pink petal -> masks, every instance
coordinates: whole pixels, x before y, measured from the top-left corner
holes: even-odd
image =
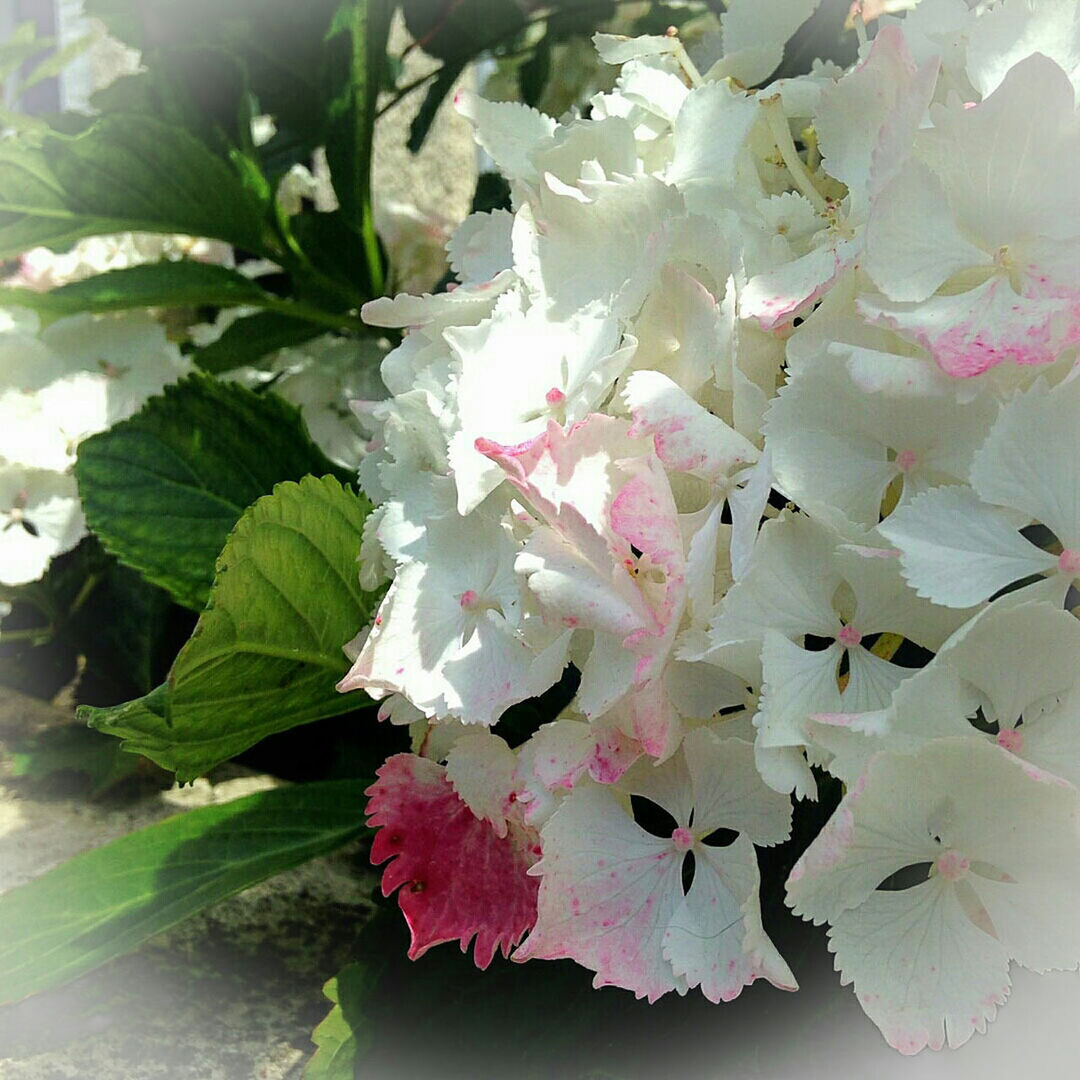
[[[382,875],[383,896],[403,885],[397,899],[412,933],[409,959],[417,959],[433,945],[458,940],[464,953],[475,934],[474,961],[479,969],[488,967],[498,946],[505,957],[536,921],[538,881],[526,874],[540,852],[536,830],[510,822],[507,836],[499,838],[489,822],[476,817],[455,793],[442,765],[405,752],[391,757],[378,771],[378,781],[367,790],[369,824],[379,829],[372,846],[371,861],[376,865],[392,858]]]

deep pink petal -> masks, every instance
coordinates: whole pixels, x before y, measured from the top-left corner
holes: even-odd
[[[373,865],[392,859],[383,874],[382,891],[385,897],[402,885],[397,899],[413,935],[408,956],[415,960],[433,945],[458,940],[464,953],[475,934],[474,961],[479,969],[488,967],[498,947],[505,957],[536,921],[538,880],[526,874],[539,855],[538,833],[511,820],[506,837],[499,838],[489,822],[476,817],[455,792],[442,765],[406,752],[391,757],[378,771],[378,781],[367,790],[369,824],[379,829],[372,846],[371,858]]]

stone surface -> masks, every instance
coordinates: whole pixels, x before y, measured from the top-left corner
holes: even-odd
[[[352,959],[356,933],[369,913],[377,878],[355,846],[265,881],[213,907],[119,959],[69,985],[0,1010],[0,1077],[24,1080],[229,1080],[297,1078],[312,1049],[309,1033],[330,1009],[321,985]],[[19,885],[75,854],[186,809],[220,803],[277,785],[274,779],[228,766],[188,787],[156,791],[153,777],[122,788],[98,802],[61,792],[63,785],[12,778],[10,748],[51,725],[70,723],[69,712],[0,689],[0,891]]]

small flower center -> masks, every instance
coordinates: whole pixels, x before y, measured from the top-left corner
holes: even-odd
[[[1058,559],[1058,569],[1064,573],[1073,576],[1080,575],[1080,550],[1076,549],[1064,549]]]
[[[997,744],[1011,753],[1018,754],[1022,751],[1024,739],[1022,732],[1015,729],[1005,728],[999,732],[996,738]]]
[[[967,874],[970,868],[970,860],[954,850],[950,849],[939,856],[935,863],[935,869],[942,877],[949,881],[959,880]]]
[[[467,589],[459,598],[460,607],[464,610],[469,611],[475,611],[479,603],[479,596],[475,590]]]
[[[862,635],[851,625],[845,625],[837,636],[837,640],[846,647],[855,647],[860,643]]]
[[[694,838],[691,832],[687,829],[683,827],[677,827],[672,834],[672,841],[677,851],[684,852],[688,850],[693,846]]]
[[[553,407],[561,405],[565,402],[565,393],[556,387],[551,387],[545,395],[545,399],[548,404]]]
[[[900,472],[905,473],[910,472],[919,462],[916,454],[913,450],[907,449],[897,453],[895,460],[896,466]]]

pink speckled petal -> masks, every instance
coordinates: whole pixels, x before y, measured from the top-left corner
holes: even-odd
[[[676,979],[660,951],[664,932],[682,898],[680,876],[683,857],[671,841],[649,835],[636,824],[608,787],[589,786],[572,792],[542,829],[544,855],[533,871],[541,876],[537,925],[514,955],[514,960],[571,958],[595,972],[594,987],[615,984],[653,1002],[673,988],[685,993],[685,984]]]
[[[739,313],[741,318],[756,318],[762,330],[772,330],[789,321],[821,297],[856,257],[862,246],[861,236],[857,239],[841,239],[827,246],[819,247],[774,269],[760,273],[750,280],[740,296]]]
[[[871,321],[891,329],[928,350],[945,374],[962,379],[978,375],[1005,361],[1028,366],[1054,362],[1061,350],[1080,336],[1080,290],[1061,296],[1018,295],[1005,277],[997,274],[973,289],[949,295],[934,295],[917,303],[897,302],[871,295],[859,298],[858,310]]]
[[[676,974],[685,977],[691,988],[699,987],[706,998],[716,1003],[733,1000],[760,975],[789,989],[794,988],[794,978],[767,939],[770,963],[762,964],[762,957],[751,954],[747,937],[747,909],[757,913],[759,874],[753,844],[744,836],[739,836],[731,845],[721,848],[710,848],[699,843],[694,847],[695,873],[691,888],[676,911],[664,936],[663,952]]]
[[[758,459],[760,453],[753,444],[703,407],[666,375],[655,371],[637,371],[629,376],[623,395],[634,419],[629,433],[633,436],[652,435],[657,455],[666,468],[695,475],[714,483],[726,479],[731,472]]]

